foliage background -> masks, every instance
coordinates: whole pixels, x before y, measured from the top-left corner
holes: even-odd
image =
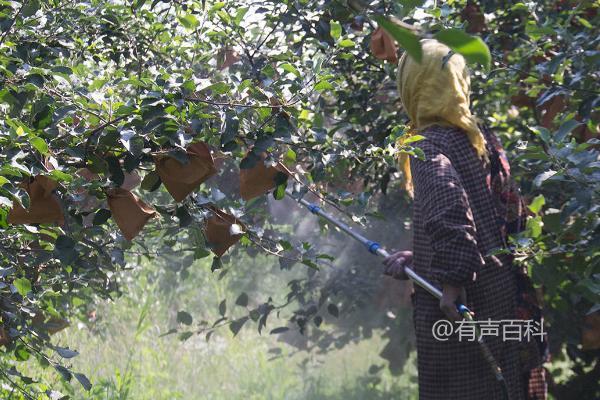
[[[409,201],[401,191],[393,157],[395,140],[404,133],[406,118],[399,110],[394,82],[395,64],[374,59],[369,50],[370,35],[381,15],[404,21],[396,36],[403,48],[417,55],[419,38],[446,33],[474,65],[473,109],[501,135],[531,209],[528,231],[513,240],[516,252],[543,291],[553,356],[553,393],[556,398],[598,398],[600,372],[597,350],[583,350],[580,342],[585,316],[598,311],[600,289],[598,217],[599,168],[597,144],[600,62],[597,1],[450,1],[446,2],[333,0],[264,2],[242,1],[4,1],[0,1],[0,163],[0,223],[2,230],[0,282],[3,340],[0,356],[3,397],[58,398],[78,390],[59,382],[76,380],[89,390],[88,378],[96,383],[89,396],[128,378],[126,368],[119,379],[99,378],[73,359],[76,340],[115,335],[110,326],[98,328],[96,319],[111,318],[106,303],[110,298],[129,321],[141,320],[140,326],[122,325],[149,349],[152,336],[159,345],[219,338],[235,348],[228,335],[252,328],[279,337],[288,342],[283,353],[297,350],[309,360],[358,343],[380,341],[383,358],[365,375],[366,362],[356,367],[373,388],[372,396],[413,388],[405,362],[413,349],[405,288],[381,279],[378,268],[364,268],[377,262],[326,226],[292,213],[293,203],[271,197],[245,202],[238,197],[237,170],[252,166],[261,150],[293,167],[297,180],[313,187],[332,209],[360,224],[374,238],[394,248],[410,245]],[[200,138],[218,152],[220,172],[181,204],[174,204],[153,171],[151,155],[162,150],[184,161],[183,147]],[[6,216],[14,201],[28,205],[28,195],[19,185],[27,176],[48,175],[60,182],[58,194],[69,218],[64,226],[8,226]],[[131,244],[123,239],[105,207],[105,189],[120,186],[126,173],[136,170],[144,178],[137,193],[160,213]],[[240,217],[249,228],[239,244],[222,259],[212,259],[201,232],[208,201]],[[51,335],[51,324],[65,320],[86,326],[92,336]],[[81,203],[81,187],[100,200],[94,208],[85,210]],[[100,175],[99,181],[87,182],[75,173],[84,166]],[[402,148],[418,156],[418,141]],[[464,33],[480,36],[487,47]],[[389,377],[405,371],[399,382]]]

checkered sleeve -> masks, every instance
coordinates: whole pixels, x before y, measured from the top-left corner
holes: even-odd
[[[417,145],[425,152],[425,161],[415,158],[411,158],[411,170],[414,189],[414,200],[419,203],[423,212],[425,233],[430,237],[432,252],[431,270],[435,278],[441,282],[459,286],[465,285],[473,280],[476,273],[484,262],[477,245],[475,225],[467,194],[463,188],[459,176],[448,157],[441,150],[438,146],[428,140],[423,140]]]

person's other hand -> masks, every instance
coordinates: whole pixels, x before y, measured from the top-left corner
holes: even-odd
[[[457,311],[456,302],[459,301],[464,305],[466,305],[466,292],[463,286],[455,286],[448,284],[443,284],[442,297],[440,300],[440,309],[449,320],[453,321],[457,321],[463,318]]]
[[[405,271],[405,267],[412,263],[413,255],[412,251],[399,251],[392,254],[385,259],[382,263],[385,265],[384,274],[400,280],[405,280],[409,279]]]

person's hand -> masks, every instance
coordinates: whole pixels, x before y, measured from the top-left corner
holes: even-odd
[[[443,284],[442,297],[440,301],[440,308],[447,318],[452,321],[457,321],[462,319],[463,317],[458,313],[456,305],[457,300],[464,305],[466,305],[466,292],[463,286],[455,286],[448,284]]]
[[[386,258],[383,262],[385,268],[383,273],[396,279],[405,280],[409,279],[405,272],[405,267],[412,263],[413,255],[412,251],[399,251],[392,254]]]

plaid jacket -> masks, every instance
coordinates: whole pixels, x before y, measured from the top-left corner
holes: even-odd
[[[410,159],[414,188],[414,209],[413,266],[417,272],[440,287],[445,282],[466,287],[468,307],[475,312],[477,320],[502,320],[515,319],[516,281],[510,255],[488,256],[489,251],[503,246],[503,238],[493,199],[487,181],[490,166],[479,159],[467,136],[457,128],[433,126],[421,132],[426,138],[417,144],[425,152],[426,160]],[[441,319],[446,319],[440,310],[439,301],[417,286],[414,296],[414,319],[417,341],[420,400],[438,399],[485,400],[501,399],[501,391],[488,365],[483,358],[476,342],[460,341],[456,335],[445,341],[436,340],[432,334],[432,324]],[[513,341],[502,341],[502,337],[487,337],[486,341],[500,365],[509,388],[511,400],[526,399],[526,380],[522,377],[525,369],[520,360],[523,345]]]

